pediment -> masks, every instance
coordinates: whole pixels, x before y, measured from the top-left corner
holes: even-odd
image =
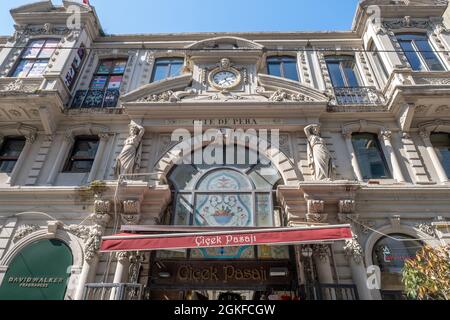
[[[310,87],[305,86],[296,81],[265,74],[258,74],[258,81],[259,87],[257,91],[259,94],[267,97],[269,101],[276,102],[317,102],[328,103],[329,99],[325,94],[320,91]]]
[[[192,74],[190,73],[179,76],[147,84],[122,96],[120,100],[124,103],[158,102],[176,102],[180,100],[183,92],[187,93],[192,82]]]
[[[219,49],[228,50],[243,49],[247,49],[262,50],[263,46],[257,43],[243,38],[235,37],[214,37],[216,38],[211,38],[199,41],[193,44],[186,46],[186,49],[194,49],[198,50],[205,49]]]

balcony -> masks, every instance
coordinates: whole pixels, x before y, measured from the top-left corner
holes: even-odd
[[[71,108],[112,108],[116,107],[119,99],[120,93],[118,89],[109,89],[107,90],[78,90],[75,95],[73,99],[71,104]]]
[[[143,296],[143,286],[139,284],[112,283],[111,283],[94,283],[90,284],[86,284],[84,293],[83,300],[124,300],[128,301],[135,300],[142,300]]]
[[[384,96],[374,87],[335,87],[334,90],[335,100],[333,101],[335,105],[361,105],[366,106],[381,105],[385,103]]]

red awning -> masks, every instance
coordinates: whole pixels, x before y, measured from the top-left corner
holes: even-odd
[[[344,240],[353,238],[350,225],[308,227],[288,228],[254,229],[226,231],[224,230],[203,232],[185,233],[153,234],[137,234],[125,233],[103,237],[100,250],[102,252],[125,251],[137,251],[170,250],[213,247],[224,247],[248,245],[292,245],[304,243],[315,243],[320,242]]]

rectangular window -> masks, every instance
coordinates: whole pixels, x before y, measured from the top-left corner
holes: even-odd
[[[1,147],[0,152],[0,172],[7,173],[11,173],[15,166],[25,145],[25,138],[21,137],[6,137]]]
[[[89,90],[78,90],[72,102],[72,108],[80,107],[89,108],[109,108],[116,107],[120,94],[120,89],[127,63],[127,59],[110,59],[106,60],[102,60],[99,65],[91,81]]]
[[[76,138],[69,158],[63,172],[78,173],[89,173],[92,167],[95,158],[99,143],[98,137],[86,136],[81,136]]]
[[[156,60],[152,76],[151,82],[160,81],[171,77],[180,76],[181,72],[184,62],[184,60],[180,58],[161,58]]]
[[[295,57],[285,56],[274,56],[268,58],[267,61],[268,74],[271,75],[281,77],[295,81],[299,81],[297,66],[297,61]]]
[[[423,35],[418,35],[405,34],[401,35],[398,35],[397,38],[401,47],[409,62],[413,70],[418,71],[445,71],[444,67],[442,63],[430,44],[427,37]]]
[[[52,39],[41,39],[39,40],[34,40],[29,43],[22,53],[21,57],[14,70],[11,77],[32,77],[41,76],[45,71],[49,62],[50,57],[52,56],[60,40]]]
[[[85,48],[82,44],[81,46],[77,51],[70,67],[64,79],[64,81],[68,89],[71,90],[76,80],[81,69],[82,64],[85,56],[86,54],[86,50]]]
[[[450,134],[448,133],[435,133],[431,135],[431,141],[439,157],[440,157],[441,163],[448,177],[450,178]]]
[[[326,57],[326,61],[328,69],[334,88],[350,87],[360,87],[360,81],[355,62],[354,57],[350,56],[330,56]]]
[[[383,62],[380,54],[374,43],[372,43],[369,49],[374,64],[375,70],[378,75],[380,79],[382,84],[385,84],[389,77],[389,74]]]
[[[367,133],[357,133],[352,135],[352,143],[361,172],[363,179],[367,180],[372,179],[390,179],[392,178],[379,141],[375,134]]]

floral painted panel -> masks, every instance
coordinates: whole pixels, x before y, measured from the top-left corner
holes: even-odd
[[[237,226],[241,227],[254,226],[251,194],[206,194],[201,195],[196,195],[196,215],[195,224],[205,226],[218,226],[222,227],[227,226]]]
[[[213,172],[209,174],[203,179],[198,187],[198,190],[203,191],[218,191],[216,192],[225,191],[249,191],[253,189],[247,177],[240,173],[232,170],[219,170]]]
[[[239,247],[231,247],[211,248],[191,249],[191,258],[196,259],[255,259],[255,251],[253,246],[241,246]]]
[[[262,246],[258,246],[258,258],[261,259],[289,259],[289,247],[287,246],[276,246],[260,245]]]

